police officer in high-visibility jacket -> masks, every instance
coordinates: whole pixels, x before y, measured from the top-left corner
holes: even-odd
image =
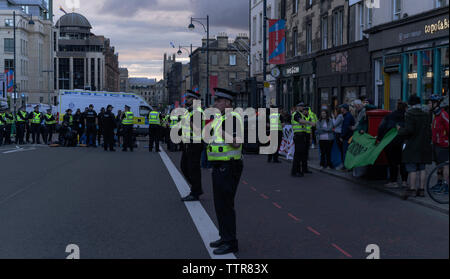
[[[169,122],[169,129],[172,129],[176,128],[179,122],[179,117],[174,115],[170,115]],[[170,137],[170,130],[169,131],[168,148],[168,149],[170,152],[179,151],[177,150],[178,145],[174,143]]]
[[[4,144],[7,145],[11,144],[11,134],[12,126],[14,123],[14,117],[9,108],[6,108],[5,112],[3,114],[5,122],[6,123],[4,129]]]
[[[268,123],[271,134],[277,133],[278,139],[277,151],[273,154],[269,154],[268,156],[268,160],[269,164],[273,160],[274,163],[281,163],[279,160],[279,149],[281,145],[283,134],[283,127],[281,113],[280,115],[279,111],[275,113],[270,113],[270,109],[269,111],[268,116]],[[271,106],[272,109],[277,109],[277,106]]]
[[[3,141],[5,132],[6,120],[4,114],[4,109],[0,108],[0,146],[3,145]]]
[[[162,118],[160,112],[155,110],[153,110],[149,113],[148,117],[149,125],[149,152],[153,152],[153,148],[155,145],[155,150],[156,152],[160,152],[160,148],[159,143],[160,145],[161,130]]]
[[[236,215],[234,207],[234,201],[240,179],[243,171],[242,152],[243,129],[244,125],[240,115],[233,112],[226,112],[226,109],[231,109],[236,93],[230,91],[225,89],[215,88],[215,102],[214,106],[222,113],[216,116],[211,125],[213,133],[213,141],[207,146],[207,156],[209,161],[213,167],[212,177],[214,202],[218,223],[220,239],[214,242],[210,243],[210,247],[216,248],[212,253],[219,255],[238,252],[238,241],[236,235]],[[230,123],[225,121],[230,118],[233,119],[233,130],[229,127],[224,127]],[[233,139],[227,143],[227,138]]]
[[[53,132],[54,134],[56,124],[56,120],[53,114],[52,113],[52,109],[47,109],[47,113],[44,116],[46,131],[45,135],[44,136],[44,140],[45,144],[52,144],[53,136]]]
[[[306,118],[306,121],[310,122],[312,124],[307,124],[306,127],[306,140],[307,146],[306,155],[307,157],[306,162],[306,166],[304,172],[304,173],[309,174],[313,173],[308,169],[309,152],[312,144],[313,144],[313,140],[315,131],[315,125],[318,121],[317,117],[312,111],[310,107],[309,106],[304,110],[304,114]]]
[[[130,111],[130,107],[126,105],[125,110],[122,114],[121,118],[122,122],[121,122],[123,129],[123,139],[124,139],[122,152],[127,152],[128,147],[132,153],[133,151],[133,132],[134,116],[133,112]]]
[[[302,102],[297,105],[297,109],[292,115],[291,123],[293,128],[294,136],[295,150],[293,163],[291,173],[292,176],[297,177],[303,177],[306,172],[308,172],[308,168],[307,166],[309,139],[307,131],[307,125],[311,126],[311,127],[315,125],[315,123],[308,121],[305,110],[305,104]]]
[[[203,195],[201,173],[201,155],[203,150],[202,135],[202,131],[203,123],[202,118],[203,112],[201,107],[194,107],[194,100],[200,100],[200,95],[194,91],[188,90],[186,94],[186,113],[182,117],[181,123],[183,143],[183,149],[181,161],[181,170],[187,181],[191,185],[191,190],[189,195],[180,199],[184,202],[198,201],[200,196]],[[200,123],[195,122],[196,119],[201,119]]]
[[[15,144],[20,144],[20,145],[24,144],[24,141],[25,131],[28,119],[28,115],[24,107],[20,107],[16,115],[16,137]]]
[[[30,115],[31,126],[32,140],[32,144],[40,144],[41,128],[41,124],[43,120],[43,115],[39,110],[39,106],[35,106],[33,111]]]

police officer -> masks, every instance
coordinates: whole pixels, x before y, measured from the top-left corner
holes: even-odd
[[[116,124],[115,116],[112,111],[113,107],[112,105],[108,105],[107,108],[106,112],[103,113],[102,118],[103,135],[104,141],[104,150],[107,151],[108,149],[113,152],[115,151],[114,146],[114,131]]]
[[[55,130],[56,122],[56,120],[53,114],[52,113],[52,109],[47,109],[47,113],[44,116],[45,123],[46,133],[44,136],[44,140],[45,144],[52,144],[53,134]]]
[[[291,173],[292,176],[297,177],[303,177],[305,172],[307,172],[307,162],[308,156],[307,154],[309,142],[309,138],[307,134],[307,125],[314,126],[315,124],[307,120],[305,109],[305,104],[302,102],[297,105],[297,109],[292,115],[291,121],[294,134],[294,138],[295,150],[293,163]]]
[[[315,126],[318,120],[316,115],[314,114],[309,106],[307,106],[307,107],[304,111],[304,113],[306,117],[306,121],[310,122],[312,124],[306,124],[306,146],[307,144],[306,151],[306,155],[307,157],[306,162],[306,166],[304,170],[304,173],[309,174],[313,173],[308,169],[309,152],[313,141]]]
[[[74,127],[74,118],[72,114],[72,110],[68,109],[67,111],[66,109],[66,113],[63,118],[63,121],[61,129],[60,128],[59,139],[60,145],[65,146],[69,146],[74,145],[75,142],[71,142],[70,137],[73,131]]]
[[[102,107],[100,113],[98,115],[98,127],[97,131],[98,135],[98,141],[97,139],[98,145],[99,146],[101,146],[101,138],[103,134],[103,119],[102,119],[105,112],[106,112],[104,107]]]
[[[4,114],[4,109],[0,108],[0,147],[3,143],[3,141],[5,132],[6,120]]]
[[[170,119],[169,126],[169,133],[168,146],[168,150],[171,152],[177,151],[178,148],[177,147],[178,145],[174,143],[170,137],[170,130],[176,128],[178,125],[179,121],[179,117],[174,115],[170,115],[169,121]]]
[[[31,126],[32,138],[32,144],[40,144],[41,128],[41,124],[43,120],[43,116],[42,113],[39,112],[39,106],[35,106],[34,109],[34,110],[30,115]]]
[[[268,114],[269,119],[268,123],[270,127],[270,130],[271,134],[276,133],[277,133],[278,137],[278,143],[276,152],[273,154],[269,154],[268,156],[268,160],[269,164],[273,160],[274,163],[281,163],[279,160],[279,149],[281,145],[283,134],[282,117],[280,113],[276,112],[277,113],[272,113]],[[273,109],[277,108],[277,106],[271,106],[272,110]]]
[[[160,152],[160,148],[159,146],[160,142],[161,130],[161,124],[162,118],[161,113],[155,110],[153,110],[149,113],[148,117],[149,125],[149,152],[153,152],[153,146],[155,146],[155,150],[156,152]]]
[[[201,155],[203,150],[202,137],[202,123],[200,127],[196,126],[199,124],[193,119],[202,119],[203,112],[200,107],[194,108],[194,100],[200,100],[200,95],[194,91],[188,90],[186,94],[186,105],[187,109],[181,123],[182,127],[183,147],[181,162],[181,170],[187,181],[191,186],[191,190],[189,195],[182,198],[182,202],[187,202],[198,201],[200,196],[203,194],[201,175]]]
[[[213,167],[212,177],[214,202],[219,228],[220,239],[214,242],[210,243],[210,247],[216,248],[212,253],[219,255],[238,252],[238,241],[236,235],[236,216],[234,206],[234,201],[240,179],[243,171],[242,152],[242,143],[243,129],[243,122],[241,116],[233,112],[227,114],[225,109],[231,108],[235,93],[221,88],[215,88],[215,107],[220,110],[221,114],[216,116],[211,125],[214,141],[209,144],[207,148],[207,156]],[[233,122],[235,122],[233,131],[228,131],[229,129],[225,127],[227,118],[234,118]],[[227,132],[232,133],[233,142],[227,143],[225,140]]]
[[[11,112],[9,107],[7,107],[5,113],[6,126],[5,127],[5,144],[12,144],[11,137],[11,135],[12,127],[15,121],[14,119],[14,115]]]
[[[123,147],[122,152],[127,152],[128,147],[132,153],[133,151],[133,139],[132,141],[133,134],[133,130],[134,116],[133,112],[130,111],[130,107],[126,105],[125,110],[122,114],[121,118],[122,122],[121,122],[123,129]]]
[[[24,143],[24,139],[26,126],[28,121],[28,115],[24,107],[20,107],[16,115],[16,139],[15,144],[18,144],[23,145]]]
[[[87,146],[97,147],[96,144],[97,133],[98,121],[98,117],[93,105],[91,104],[88,109],[85,113],[84,115],[85,125],[87,140]]]

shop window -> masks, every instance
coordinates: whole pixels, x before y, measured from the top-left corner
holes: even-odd
[[[442,48],[440,49],[441,59],[441,69],[442,87],[442,94],[446,96],[448,96],[449,86],[449,47],[445,47],[447,48]]]
[[[409,95],[413,94],[417,94],[417,81],[418,75],[417,71],[418,63],[418,56],[416,52],[412,53],[408,53],[408,91]]]
[[[431,50],[422,51],[422,95],[424,99],[428,98],[429,97],[433,94],[434,78],[433,65],[433,51]]]

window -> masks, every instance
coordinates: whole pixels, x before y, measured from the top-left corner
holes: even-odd
[[[432,50],[425,50],[427,51],[422,51],[422,96],[426,97],[427,98],[431,96],[434,92],[434,79],[433,62],[433,58],[434,54]]]
[[[340,9],[333,12],[333,46],[339,46],[343,44],[343,11],[344,10]]]
[[[373,15],[373,8],[367,8],[366,11],[367,11],[366,22],[366,28],[368,29],[372,27]]]
[[[12,59],[6,59],[4,60],[5,64],[5,71],[15,70],[14,69],[14,60]]]
[[[5,38],[4,41],[4,52],[14,52],[14,39]]]
[[[328,47],[328,16],[326,15],[322,17],[321,21],[322,45],[322,49],[327,49]]]
[[[260,18],[259,23],[260,21],[259,28],[259,42],[262,42],[263,36],[263,16],[261,12],[259,15],[259,20]]]
[[[13,19],[5,19],[5,26],[8,27],[13,27],[14,24]]]
[[[401,0],[393,0],[393,20],[397,20],[401,19],[401,13],[402,7],[401,3],[402,4]]]
[[[298,12],[299,0],[293,0],[293,13],[296,14]]]
[[[252,35],[253,44],[256,44],[257,38],[257,22],[256,17],[253,17]]]
[[[236,64],[236,55],[234,54],[230,55],[229,58],[230,66],[235,66]]]
[[[298,54],[298,33],[297,29],[294,29],[293,33],[292,44],[293,44],[292,48],[293,52],[293,56],[297,56]]]
[[[312,23],[311,21],[307,23],[306,30],[306,50],[309,55],[312,51]]]
[[[439,8],[449,5],[449,4],[448,0],[435,0],[435,4],[436,8]]]
[[[313,5],[313,1],[311,0],[306,0],[306,9],[310,9],[312,6]]]
[[[357,5],[351,5],[349,9],[349,31],[348,29],[349,35],[349,42],[351,43],[356,41],[356,11]]]
[[[211,64],[213,65],[217,65],[218,63],[218,59],[217,55],[212,55],[211,58]]]
[[[357,40],[362,40],[363,36],[363,31],[365,26],[364,25],[364,5],[365,4],[361,3],[356,4],[358,5],[359,23],[359,30],[357,38]]]
[[[236,79],[237,77],[237,76],[236,72],[230,72],[229,75],[229,80],[232,81]]]

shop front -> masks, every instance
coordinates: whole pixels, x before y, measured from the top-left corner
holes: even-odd
[[[370,35],[369,46],[373,62],[374,77],[374,91],[378,102],[386,109],[394,110],[398,100],[406,101],[410,95],[415,94],[419,96],[424,100],[434,94],[446,96],[448,92],[449,72],[449,6],[418,15],[395,22],[372,28],[368,31]]]
[[[317,62],[317,67],[316,71],[317,75],[318,105],[318,110],[322,107],[327,107],[330,111],[335,111],[340,104],[346,103],[348,104],[357,99],[364,97],[370,99],[372,98],[370,87],[370,78],[371,74],[370,65],[370,56],[368,52],[368,41],[364,40],[341,48],[325,51],[317,54],[316,60]]]
[[[292,108],[301,101],[313,107],[315,107],[317,103],[314,92],[315,92],[314,68],[314,60],[312,60],[284,65],[280,68],[281,74],[278,79],[277,90],[277,104],[282,106],[287,110]]]

